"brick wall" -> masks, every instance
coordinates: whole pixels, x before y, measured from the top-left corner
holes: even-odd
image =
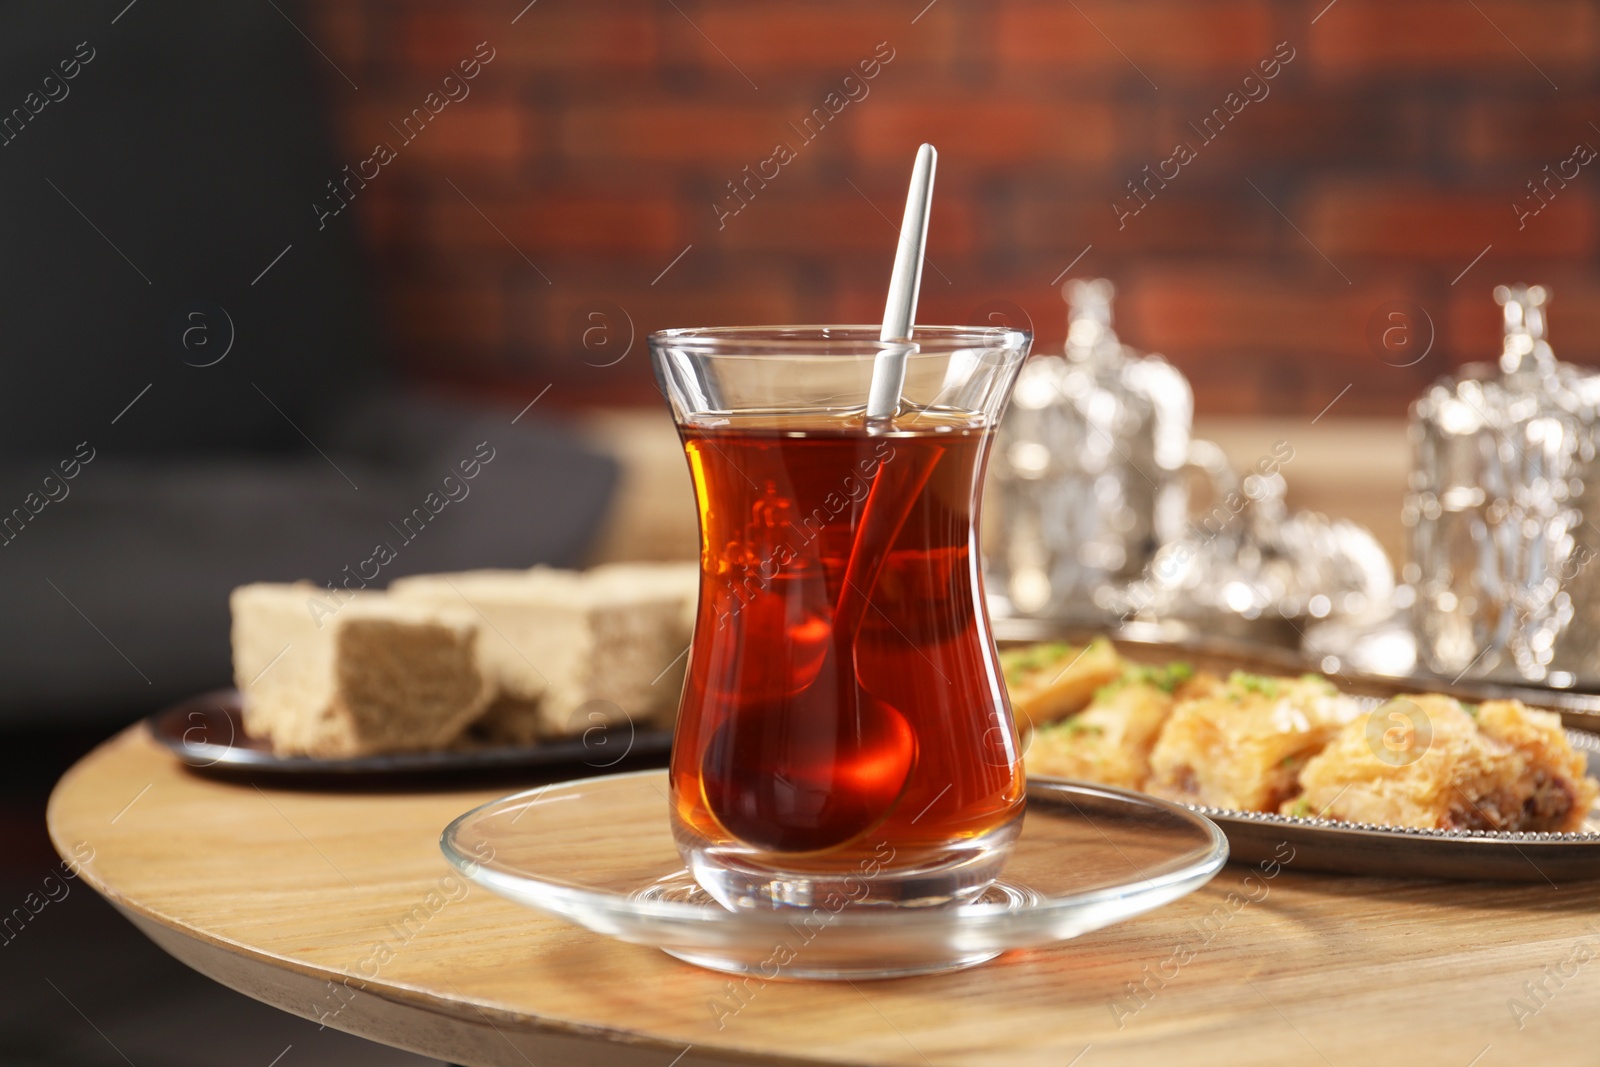
[[[670,325],[876,320],[913,150],[925,138],[942,150],[921,320],[966,323],[999,300],[1030,315],[1042,349],[1059,346],[1064,326],[1055,280],[1065,272],[1111,276],[1121,287],[1119,327],[1130,342],[1165,353],[1191,376],[1202,412],[1318,412],[1348,386],[1329,417],[1398,412],[1432,376],[1497,350],[1493,284],[1523,280],[1553,287],[1552,338],[1564,359],[1600,363],[1595,163],[1569,162],[1580,142],[1600,147],[1600,4],[1575,0],[1334,0],[990,0],[535,0],[323,0],[302,7],[306,32],[317,45],[340,150],[353,167],[387,141],[396,154],[329,225],[359,225],[370,248],[393,350],[415,376],[522,397],[553,383],[552,403],[610,402],[654,397],[642,335]],[[1381,348],[1370,326],[1398,301],[1411,301],[1414,336],[1435,335],[1427,357]],[[405,139],[396,128],[432,91],[461,90]],[[469,82],[443,83],[482,41],[493,54]],[[844,81],[864,61],[875,77]],[[768,163],[783,142],[794,158]]]

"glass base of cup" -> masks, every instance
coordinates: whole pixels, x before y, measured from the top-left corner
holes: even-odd
[[[754,851],[736,844],[720,845],[675,825],[679,851],[696,883],[729,910],[789,908],[835,913],[847,909],[952,907],[975,900],[994,884],[1023,825],[1020,810],[1014,818],[985,834],[951,843],[933,853],[922,848],[916,856],[907,856],[887,841],[863,848],[860,860],[842,861],[837,857],[792,856]]]

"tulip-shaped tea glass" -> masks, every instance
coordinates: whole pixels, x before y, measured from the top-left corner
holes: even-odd
[[[879,342],[877,326],[672,330],[650,337],[653,360],[684,442],[699,510],[702,566],[698,610],[671,763],[671,819],[677,844],[697,882],[726,907],[925,906],[969,901],[993,882],[1021,825],[1025,786],[1017,740],[990,631],[980,577],[978,510],[990,441],[1030,342],[1019,330],[917,326],[913,342]],[[871,420],[864,414],[874,365],[881,355],[904,358],[905,376],[897,415]]]

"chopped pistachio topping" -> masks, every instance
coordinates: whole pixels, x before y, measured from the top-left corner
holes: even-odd
[[[1103,728],[1099,725],[1083,722],[1075,717],[1043,725],[1039,729],[1040,733],[1046,735],[1057,735],[1069,737],[1075,737],[1087,735],[1097,736],[1103,733]]]
[[[1064,658],[1074,649],[1064,642],[1048,642],[1029,646],[1020,649],[1008,650],[1001,655],[1003,670],[1008,680],[1013,682]]]
[[[1004,650],[1000,655],[1002,671],[1008,683],[1016,684],[1035,673],[1072,663],[1090,653],[1106,651],[1110,646],[1109,640],[1103,636],[1095,638],[1082,648],[1060,641],[1039,643],[1020,648]]]
[[[1183,661],[1175,661],[1162,666],[1148,665],[1131,665],[1126,667],[1121,677],[1096,691],[1094,698],[1095,702],[1104,702],[1130,686],[1147,686],[1156,688],[1170,695],[1182,684],[1194,677],[1194,670],[1191,664]]]
[[[1279,679],[1240,671],[1233,671],[1228,678],[1228,687],[1239,691],[1256,693],[1271,698],[1278,697],[1280,688]]]
[[[1293,680],[1254,674],[1242,671],[1234,671],[1229,676],[1227,682],[1229,689],[1234,691],[1229,695],[1237,702],[1242,693],[1254,693],[1270,698],[1281,696],[1285,682],[1298,682],[1329,694],[1337,693],[1336,687],[1321,674],[1306,673]]]

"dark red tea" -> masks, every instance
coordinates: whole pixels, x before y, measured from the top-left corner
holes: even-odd
[[[919,853],[942,854],[1007,826],[1021,811],[1024,784],[1012,723],[981,602],[975,515],[989,433],[966,416],[929,413],[898,419],[892,432],[870,434],[860,417],[751,416],[681,428],[700,508],[702,571],[699,611],[671,767],[676,821],[707,847],[750,852],[794,870],[838,870],[891,844],[897,864],[916,865]]]

